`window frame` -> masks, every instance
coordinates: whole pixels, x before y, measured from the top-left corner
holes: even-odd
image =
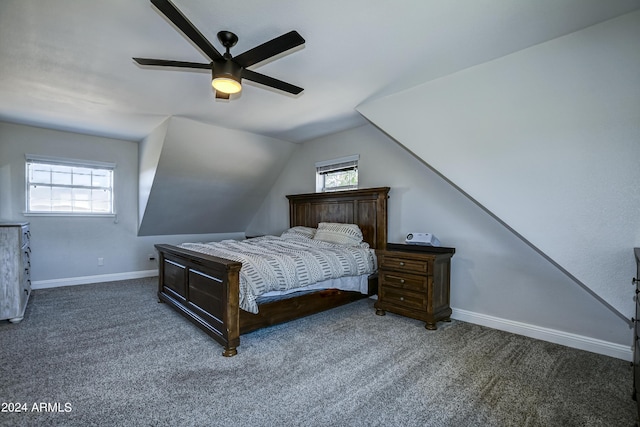
[[[359,184],[359,176],[358,172],[359,154],[348,156],[323,161],[315,162],[316,172],[316,192],[324,192],[343,191],[357,189]],[[326,177],[332,173],[343,172],[347,171],[355,171],[355,184],[331,187],[326,187]]]
[[[60,216],[83,217],[116,217],[116,193],[115,189],[116,175],[115,171],[116,167],[115,163],[54,157],[25,154],[25,216]],[[53,188],[63,188],[91,190],[99,189],[110,191],[110,212],[73,211],[73,210],[60,211],[32,210],[31,201],[31,189],[33,184],[38,185],[44,185]],[[110,174],[109,185],[105,186],[93,185],[92,181],[90,185],[66,184],[44,183],[32,182],[30,174],[30,169],[32,164],[43,164],[49,166],[58,166],[72,168],[80,168],[104,171],[109,171]],[[88,200],[91,202],[93,197]]]

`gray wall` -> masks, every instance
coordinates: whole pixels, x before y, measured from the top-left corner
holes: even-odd
[[[138,235],[220,233],[244,232],[271,186],[288,160],[296,144],[247,132],[233,130],[178,117],[171,117],[160,126],[160,132],[155,132],[141,142],[140,181],[140,199],[147,202],[139,209],[143,216],[140,220]]]
[[[424,84],[406,91],[358,106],[361,113],[489,210],[627,318],[634,315],[635,305],[629,290],[629,279],[636,272],[631,248],[640,244],[638,183],[640,179],[640,42],[640,15],[637,11]]]
[[[359,171],[360,187],[390,186],[389,213],[389,241],[403,241],[407,232],[418,231],[433,232],[441,241],[443,246],[456,247],[456,253],[452,261],[451,302],[455,314],[472,313],[473,321],[479,322],[484,316],[500,322],[500,328],[509,330],[509,325],[517,325],[516,331],[534,336],[539,333],[550,340],[550,335],[577,335],[620,345],[624,349],[630,349],[631,332],[627,323],[581,287],[440,176],[371,124],[302,144],[295,152],[248,229],[248,234],[278,234],[288,226],[287,194],[315,192],[315,162],[360,153]],[[627,357],[623,351],[620,357]]]
[[[73,284],[79,280],[87,282],[110,278],[125,278],[132,274],[156,274],[156,263],[148,260],[148,254],[155,254],[154,243],[178,243],[186,241],[214,240],[243,237],[243,233],[196,235],[154,236],[138,237],[138,143],[134,142],[97,137],[0,122],[0,218],[7,220],[26,220],[31,223],[32,235],[32,279],[36,286],[44,284]],[[116,163],[115,176],[116,218],[24,216],[25,202],[25,154],[33,154]],[[104,266],[98,266],[97,260],[104,257]]]

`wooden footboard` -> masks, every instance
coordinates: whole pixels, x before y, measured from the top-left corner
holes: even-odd
[[[224,346],[223,356],[231,356],[237,354],[240,333],[239,312],[239,274],[241,263],[199,253],[169,245],[159,244],[155,246],[159,254],[159,280],[158,297],[161,301],[169,304]]]

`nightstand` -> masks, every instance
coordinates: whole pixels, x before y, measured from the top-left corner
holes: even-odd
[[[450,307],[450,261],[455,252],[453,248],[388,243],[385,250],[377,250],[378,264],[378,300],[374,305],[377,315],[385,315],[387,311],[425,321],[425,328],[431,330],[437,330],[436,322],[443,320],[449,322],[452,311]]]

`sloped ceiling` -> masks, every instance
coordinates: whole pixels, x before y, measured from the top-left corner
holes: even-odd
[[[640,169],[637,164],[640,157],[640,15],[638,11],[425,84],[404,92],[361,105],[357,110],[471,197],[567,273],[627,319],[635,314],[630,279],[636,273],[631,249],[640,243],[640,230],[638,226]]]
[[[246,0],[233,2],[218,0],[174,0],[176,5],[217,48],[216,32],[230,29],[241,38],[231,53],[238,54],[295,28],[306,40],[304,47],[275,60],[254,66],[254,70],[305,88],[301,95],[291,96],[246,83],[242,95],[230,101],[215,101],[209,73],[151,69],[137,66],[131,58],[135,56],[202,62],[205,57],[146,0],[1,0],[0,9],[0,120],[133,140],[142,140],[169,117],[178,116],[214,125],[299,142],[363,124],[364,120],[353,108],[367,100],[395,92],[521,50],[639,8],[640,0],[543,0],[527,1],[483,0],[308,1],[288,0]]]
[[[140,166],[140,219],[138,235],[199,234],[241,232],[246,229],[278,175],[291,155],[295,144],[245,132],[226,129],[181,118],[171,118],[141,144]]]

